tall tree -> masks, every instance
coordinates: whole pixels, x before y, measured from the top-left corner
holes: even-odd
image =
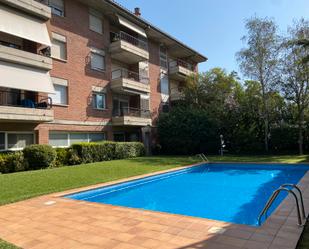
[[[304,61],[306,54],[305,47],[301,46],[297,43],[290,41],[300,41],[305,40],[309,38],[309,20],[302,19],[293,26],[293,27],[289,29],[289,33],[290,37],[286,38],[289,40],[285,44],[285,53],[282,59],[283,76],[282,83],[282,87],[287,99],[292,102],[296,104],[296,121],[298,129],[298,136],[299,154],[303,154],[303,137],[305,122],[305,118],[304,116],[309,104],[309,63]]]
[[[240,65],[240,68],[244,75],[257,82],[261,85],[262,101],[262,111],[264,123],[264,146],[267,153],[269,149],[269,116],[268,93],[273,89],[276,84],[278,75],[278,68],[280,45],[280,38],[277,33],[277,27],[273,20],[266,18],[260,18],[254,17],[246,21],[246,25],[247,35],[243,37],[243,41],[246,43],[246,47],[240,50],[236,55],[238,61]]]

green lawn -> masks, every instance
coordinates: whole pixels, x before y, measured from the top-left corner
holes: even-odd
[[[96,163],[91,164],[36,171],[23,172],[11,174],[0,174],[0,205],[10,203],[45,194],[96,184],[148,173],[169,169],[195,163],[201,160],[195,157],[167,156],[160,157],[147,157],[124,160],[120,160]],[[212,162],[269,162],[292,163],[298,163],[309,162],[308,156],[285,155],[281,156],[226,156],[222,157],[216,156],[209,156],[208,159]],[[15,249],[17,248],[0,240],[0,249]],[[309,248],[305,246],[300,246],[299,249]],[[305,233],[303,241],[305,242],[307,237]]]
[[[19,249],[19,247],[17,247],[4,241],[3,242],[0,238],[0,249]]]
[[[199,158],[181,157],[145,157],[141,158],[138,158],[126,160],[119,160],[96,163],[84,165],[42,170],[0,175],[0,205],[18,201],[37,196],[76,188],[115,180],[172,168],[191,164],[199,161]]]

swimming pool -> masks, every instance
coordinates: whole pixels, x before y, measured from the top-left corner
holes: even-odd
[[[247,164],[205,164],[200,166],[188,168],[171,172],[114,185],[64,196],[67,198],[134,208],[178,214],[224,221],[234,223],[251,225],[256,226],[258,216],[273,191],[285,183],[290,183],[297,184],[309,169],[309,165]],[[269,215],[279,205],[286,195],[285,193],[281,193],[269,211]]]

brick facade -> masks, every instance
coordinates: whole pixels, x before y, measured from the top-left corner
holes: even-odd
[[[109,52],[110,42],[110,31],[119,28],[115,22],[111,23],[111,17],[103,14],[103,33],[101,34],[90,30],[89,25],[89,6],[80,1],[70,0],[64,0],[65,8],[65,13],[64,18],[53,14],[51,19],[47,21],[47,27],[51,38],[53,33],[66,37],[66,60],[52,59],[53,68],[50,72],[50,76],[62,79],[67,80],[68,84],[68,105],[53,105],[54,118],[53,122],[31,124],[17,123],[4,123],[0,122],[0,131],[33,131],[36,136],[36,142],[40,144],[49,144],[49,132],[103,132],[108,140],[114,140],[113,133],[118,133],[123,132],[127,138],[132,133],[137,135],[140,140],[144,137],[142,126],[135,126],[129,125],[117,126],[113,125],[112,119],[113,107],[113,99],[117,94],[111,90],[112,70],[112,64],[124,64],[113,60]],[[149,102],[149,106],[152,122],[153,134],[155,134],[156,121],[162,106],[160,83],[161,76],[160,57],[160,46],[161,42],[158,40],[148,39],[148,50],[149,54],[148,69],[150,87]],[[99,71],[91,69],[90,59],[91,47],[105,51],[105,71]],[[106,96],[106,109],[102,110],[94,109],[92,103],[93,87],[103,89]],[[136,95],[128,94],[129,102],[130,107],[140,108],[141,104],[140,96]],[[139,73],[139,63],[127,65],[127,69]],[[35,43],[28,42],[24,48],[29,51],[34,49]]]

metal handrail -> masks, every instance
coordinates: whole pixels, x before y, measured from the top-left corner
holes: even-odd
[[[210,162],[207,157],[206,157],[204,153],[201,153],[196,155],[199,156],[202,160],[206,162]]]
[[[122,78],[133,79],[135,81],[145,84],[149,84],[149,77],[145,77],[140,75],[139,73],[135,72],[125,69],[121,68],[123,69],[117,69],[112,71],[112,79],[117,79]]]
[[[303,219],[304,219],[308,218],[306,216],[304,205],[303,197],[302,193],[300,189],[297,185],[293,184],[284,184],[280,186],[283,187],[292,187],[293,190],[294,188],[298,191],[300,198],[301,206],[302,216],[303,214]]]
[[[149,118],[151,117],[150,112],[150,110],[136,108],[128,107],[123,107],[119,109],[114,109],[113,112],[113,116],[116,117],[130,116],[135,117],[144,117]]]
[[[266,215],[267,218],[267,212],[280,193],[281,191],[285,191],[293,195],[294,199],[295,199],[297,211],[298,223],[299,226],[302,226],[302,219],[300,213],[300,209],[299,205],[298,198],[294,191],[283,186],[292,186],[295,188],[296,185],[290,184],[283,184],[281,187],[274,191],[264,207],[258,218],[258,225],[261,225],[261,220],[264,215]],[[300,192],[301,192],[299,188],[297,186],[296,189]],[[301,199],[301,200],[303,204],[302,197]],[[304,217],[304,212],[303,214]],[[302,210],[304,211],[304,209]]]
[[[176,66],[180,66],[185,68],[191,71],[194,71],[194,69],[193,65],[185,61],[180,59],[178,59],[170,61],[170,66],[172,63],[176,63]]]
[[[121,31],[119,33],[111,32],[110,31],[111,37],[110,35],[111,41],[112,42],[113,42],[117,41],[122,40],[127,42],[144,50],[148,51],[148,44],[147,42],[137,38],[125,32]]]

